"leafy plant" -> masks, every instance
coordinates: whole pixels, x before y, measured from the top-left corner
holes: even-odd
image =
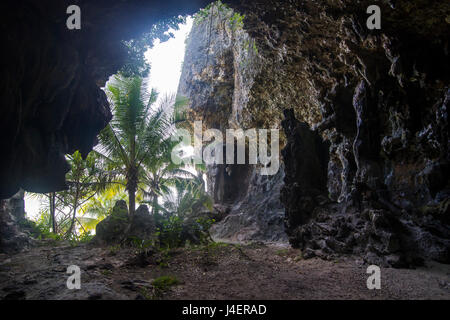
[[[117,245],[110,246],[109,249],[109,255],[113,255],[112,256],[116,255],[121,248],[121,245],[119,244],[115,244]]]
[[[217,13],[223,12],[229,9],[228,5],[225,4],[220,0],[208,4],[205,8],[199,10],[195,15],[194,13],[194,23],[198,25],[211,15],[217,14],[216,13],[214,9],[217,9]]]
[[[142,33],[139,37],[122,42],[127,51],[127,61],[121,69],[120,68],[119,74],[124,77],[144,77],[148,76],[151,66],[145,61],[145,53],[149,48],[153,47],[153,43],[155,39],[160,39],[161,42],[167,41],[169,38],[173,37],[173,33],[166,31],[171,29],[178,30],[180,24],[185,22],[185,17],[179,16],[162,20],[157,23],[153,24],[151,30],[148,32]]]
[[[99,135],[100,145],[96,149],[96,153],[103,159],[110,169],[118,173],[116,182],[125,186],[128,193],[129,215],[133,217],[135,210],[136,192],[144,174],[143,161],[149,157],[156,157],[161,150],[166,147],[163,142],[171,124],[164,110],[160,109],[152,110],[152,104],[156,101],[157,95],[156,91],[152,90],[148,93],[143,88],[143,81],[140,77],[126,78],[117,76],[108,87],[108,96],[111,102],[114,118]]]
[[[167,275],[166,276],[162,276],[157,278],[152,281],[152,285],[156,288],[163,291],[167,290],[169,287],[180,284],[180,282],[175,276],[171,276]]]
[[[236,12],[235,12],[231,18],[230,17],[230,21],[233,31],[235,31],[239,29],[242,29],[244,24],[245,15],[242,15]]]
[[[43,232],[51,232],[69,240],[73,240],[77,241],[81,240],[85,241],[89,235],[89,231],[85,229],[78,215],[80,208],[96,195],[104,190],[110,178],[110,173],[101,169],[98,164],[98,160],[95,154],[91,153],[84,159],[78,150],[71,155],[66,156],[71,168],[66,175],[68,188],[66,190],[43,195],[35,194],[29,194],[31,197],[39,199],[41,203],[40,216],[37,221]]]
[[[173,215],[165,217],[159,215],[155,217],[159,226],[157,229],[157,235],[159,239],[160,245],[162,247],[170,248],[174,248],[179,247],[183,243],[182,234],[183,229],[182,220],[179,216]]]
[[[166,276],[162,276],[157,278],[152,281],[153,288],[154,289],[153,294],[154,295],[149,295],[147,290],[143,293],[147,294],[143,296],[147,299],[157,299],[162,297],[165,291],[166,291],[172,286],[174,286],[180,284],[180,282],[175,276],[171,276],[167,275]]]

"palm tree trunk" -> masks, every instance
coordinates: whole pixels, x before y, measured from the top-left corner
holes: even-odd
[[[77,183],[77,185],[76,192],[73,205],[73,214],[70,226],[66,234],[66,237],[69,237],[73,230],[74,225],[77,211],[79,194],[79,187]]]
[[[132,223],[135,211],[135,193],[137,188],[133,187],[133,183],[128,182],[128,186],[127,187],[128,191],[129,205],[129,215],[128,224],[124,232],[122,241],[126,241],[127,237],[128,239],[128,234],[130,230]]]
[[[135,211],[135,190],[132,190],[132,188],[129,188],[128,192],[129,202],[129,215],[131,219],[134,215]]]
[[[127,175],[127,186],[129,201],[129,212],[130,222],[133,217],[135,212],[135,196],[137,188],[138,182],[137,173],[137,169],[135,166],[131,166],[128,170]]]
[[[154,192],[152,202],[152,213],[154,216],[157,212],[157,208],[156,210],[157,204],[157,199],[158,199],[156,194]]]
[[[56,226],[55,212],[56,210],[55,206],[56,200],[55,202],[56,195],[54,192],[49,194],[50,207],[50,211],[52,231],[55,235],[57,233]]]

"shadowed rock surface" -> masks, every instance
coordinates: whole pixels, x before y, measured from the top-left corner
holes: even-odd
[[[255,76],[260,72],[260,59],[254,41],[242,27],[232,22],[235,12],[227,7],[215,5],[211,8],[206,18],[196,20],[187,41],[185,58],[178,90],[178,94],[189,98],[188,117],[191,122],[201,119],[204,129],[219,129],[226,138],[226,129],[251,129],[242,121],[248,114],[246,110]],[[256,166],[245,164],[209,164],[207,173],[208,189],[216,204],[226,208],[227,216],[211,228],[212,238],[236,241],[261,240],[279,242],[287,242],[283,221],[284,209],[279,198],[284,173],[282,166],[277,174],[272,176],[261,176]]]
[[[0,253],[11,253],[18,252],[33,245],[34,241],[31,235],[33,231],[25,216],[25,212],[24,191],[22,190],[7,200],[0,200]]]
[[[144,205],[139,206],[136,210],[130,225],[130,221],[128,213],[128,208],[126,203],[123,199],[116,202],[116,203],[110,215],[96,225],[96,235],[93,241],[95,244],[106,245],[117,244],[122,243],[127,240],[135,239],[139,241],[144,241],[153,239],[156,230],[154,218],[149,212],[148,207]]]
[[[110,247],[94,247],[83,245],[75,247],[61,244],[53,247],[44,245],[22,253],[11,256],[0,254],[0,299],[92,300],[155,299],[190,299],[194,300],[225,299],[252,300],[357,299],[450,299],[449,266],[435,263],[412,270],[388,268],[382,270],[382,283],[381,290],[368,290],[366,284],[367,279],[366,266],[358,258],[348,257],[330,261],[315,258],[306,260],[301,259],[300,250],[254,244],[238,246],[221,244],[213,247],[182,248],[171,250],[165,258],[167,266],[162,269],[156,262],[160,258],[154,252],[150,258],[151,263],[144,266],[131,264],[135,259],[136,253],[128,248],[114,250]],[[81,271],[81,290],[69,290],[66,285],[69,276],[66,272],[69,265],[78,265]],[[180,281],[177,285],[157,291],[152,281],[159,277],[171,275]]]

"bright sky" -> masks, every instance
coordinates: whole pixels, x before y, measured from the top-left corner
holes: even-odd
[[[186,20],[186,24],[181,24],[179,30],[170,30],[174,35],[174,37],[165,42],[161,43],[158,38],[154,43],[154,47],[146,52],[145,57],[151,64],[149,87],[157,89],[160,98],[167,94],[175,94],[177,90],[181,74],[181,70],[185,51],[185,40],[191,29],[193,21],[192,17],[189,16]]]
[[[157,39],[154,43],[154,47],[146,52],[145,57],[151,63],[150,80],[149,84],[151,88],[155,88],[160,94],[160,98],[167,94],[175,94],[177,90],[181,74],[182,63],[184,58],[185,48],[185,40],[191,29],[193,20],[190,16],[186,20],[186,24],[181,24],[179,30],[168,30],[175,35],[167,41],[162,43]],[[25,209],[27,213],[27,218],[35,220],[39,215],[40,202],[36,199],[34,199],[27,195],[25,198]]]

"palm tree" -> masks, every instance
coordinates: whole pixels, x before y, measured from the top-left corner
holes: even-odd
[[[197,214],[203,209],[207,209],[211,211],[213,203],[211,197],[205,192],[205,183],[202,176],[203,172],[198,170],[197,175],[191,174],[185,177],[179,177],[174,180],[174,188],[163,195],[163,205],[155,205],[156,209],[166,215],[175,215],[183,219],[192,214]]]
[[[172,162],[171,153],[172,148],[179,142],[173,141],[169,138],[161,142],[162,144],[161,153],[156,157],[149,157],[144,160],[145,171],[142,180],[143,184],[141,190],[147,200],[146,202],[151,203],[153,214],[158,208],[158,198],[163,196],[163,195],[171,193],[171,188],[174,188],[184,181],[190,181],[196,179],[196,175],[189,171],[183,168],[183,164],[176,164]]]
[[[87,231],[94,230],[97,224],[111,213],[115,205],[118,200],[127,200],[127,194],[125,191],[123,186],[119,184],[110,184],[103,192],[92,198],[81,207],[82,215],[79,219],[83,227]],[[139,201],[139,194],[137,198]]]
[[[103,159],[107,165],[108,169],[117,172],[122,179],[117,182],[124,184],[128,193],[129,215],[131,219],[135,211],[136,193],[139,187],[148,181],[146,165],[167,154],[173,144],[170,139],[170,135],[174,126],[174,119],[170,113],[172,105],[163,102],[155,111],[152,106],[156,99],[158,94],[152,89],[149,94],[144,88],[143,80],[139,77],[127,78],[117,76],[108,87],[108,97],[111,103],[114,117],[105,129],[99,135],[100,144],[95,150]]]

